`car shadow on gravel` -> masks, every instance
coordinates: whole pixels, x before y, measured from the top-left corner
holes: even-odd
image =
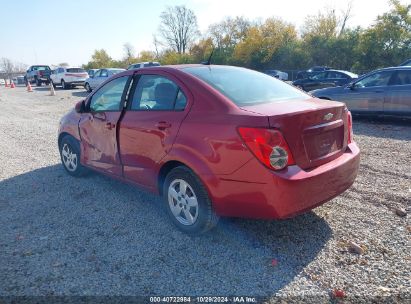
[[[357,134],[362,135],[373,137],[388,138],[399,140],[404,140],[408,141],[411,140],[411,120],[403,119],[397,119],[389,117],[375,118],[377,117],[356,117],[353,122],[353,126],[354,136]]]
[[[316,258],[332,235],[332,231],[325,221],[312,212],[286,221],[264,221],[233,219],[222,219],[217,228],[200,237],[190,237],[176,230],[169,220],[158,197],[135,187],[118,182],[97,174],[92,174],[84,178],[75,178],[68,176],[60,164],[42,168],[0,181],[0,261],[0,295],[217,295],[237,295],[270,296],[279,291],[298,276],[303,276],[303,269]]]

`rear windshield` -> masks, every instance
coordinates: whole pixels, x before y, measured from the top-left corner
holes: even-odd
[[[38,71],[49,70],[51,69],[47,66],[35,66],[34,65],[33,70]]]
[[[69,68],[68,67],[67,72],[74,73],[86,73],[86,71],[84,69],[80,68]]]
[[[283,82],[265,74],[247,69],[243,68],[222,66],[203,66],[199,67],[192,67],[184,68],[184,71],[197,77],[204,81],[219,91],[224,95],[232,100],[237,106],[245,106],[249,105],[274,102],[295,99],[308,99],[310,96],[295,88]]]

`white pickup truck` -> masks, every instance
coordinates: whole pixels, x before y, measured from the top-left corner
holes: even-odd
[[[85,81],[88,77],[87,71],[81,68],[75,67],[60,67],[55,69],[50,76],[51,81],[54,87],[60,84],[62,88],[65,89],[71,88],[77,86],[84,86]]]

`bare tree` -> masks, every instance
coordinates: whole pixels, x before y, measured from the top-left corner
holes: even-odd
[[[181,54],[186,52],[190,47],[199,35],[197,19],[193,11],[183,6],[176,6],[172,7],[169,7],[160,14],[161,22],[159,29],[159,34],[163,41],[163,45],[168,47]]]
[[[353,2],[353,0],[351,0],[348,4],[346,8],[346,9],[341,11],[342,16],[341,19],[341,26],[339,34],[340,37],[344,32],[345,28],[348,21],[352,16]]]
[[[59,63],[58,66],[63,67],[67,67],[70,65],[66,62],[62,62],[64,63]]]
[[[2,58],[0,64],[1,69],[4,71],[5,77],[11,80],[13,76],[13,73],[15,68],[13,63],[10,59],[6,58]]]
[[[125,55],[125,60],[128,65],[132,64],[135,57],[135,50],[133,46],[129,43],[125,43],[123,46],[124,51]]]
[[[153,34],[153,43],[155,50],[155,57],[156,59],[160,58],[161,54],[160,55],[160,51],[159,49],[161,44],[156,35]]]

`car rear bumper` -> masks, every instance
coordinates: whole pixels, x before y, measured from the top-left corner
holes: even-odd
[[[360,152],[358,147],[355,143],[351,143],[340,157],[332,161],[308,171],[303,170],[296,166],[291,166],[281,172],[270,171],[260,164],[257,160],[253,159],[234,173],[230,175],[218,176],[218,180],[214,179],[209,181],[205,180],[208,190],[212,195],[213,205],[216,213],[222,216],[268,219],[279,219],[288,218],[308,211],[328,201],[342,193],[352,185],[357,175],[360,161]]]

